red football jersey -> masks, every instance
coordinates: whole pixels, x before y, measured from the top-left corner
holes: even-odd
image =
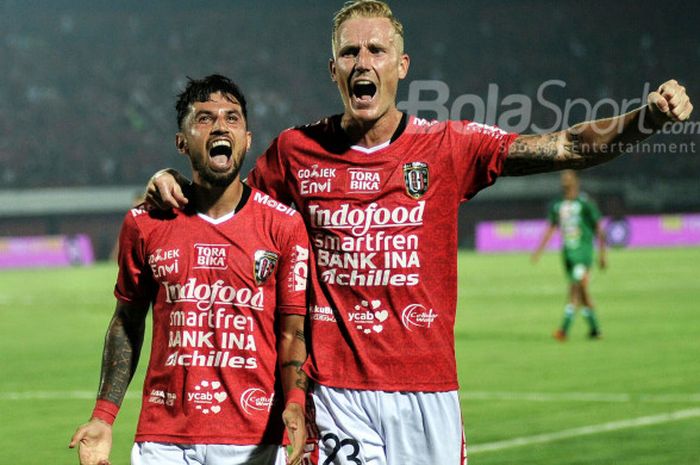
[[[458,388],[454,347],[454,329],[457,287],[457,224],[459,204],[493,183],[501,172],[508,147],[517,136],[493,127],[467,121],[443,123],[410,117],[402,133],[391,142],[370,150],[349,145],[338,115],[304,127],[284,131],[258,161],[247,182],[285,203],[296,205],[306,223],[313,252],[312,293],[309,309],[311,353],[307,366],[310,376],[325,386],[388,391],[446,391]]]
[[[262,193],[246,186],[243,197],[234,213],[215,220],[188,209],[171,212],[148,212],[140,208],[133,209],[126,215],[120,236],[119,273],[114,295],[121,301],[136,303],[152,303],[153,331],[151,355],[144,385],[141,413],[135,440],[195,444],[280,444],[282,436],[282,393],[275,381],[277,362],[277,331],[280,315],[306,315],[306,279],[308,271],[308,240],[299,214]]]

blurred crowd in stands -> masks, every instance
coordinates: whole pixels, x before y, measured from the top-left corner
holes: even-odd
[[[216,72],[231,76],[240,83],[249,100],[250,125],[255,141],[244,172],[281,129],[342,111],[328,72],[331,17],[342,1],[187,1],[111,2],[79,0],[48,2],[5,0],[0,10],[0,182],[3,189],[65,186],[142,185],[155,170],[165,166],[187,167],[174,149],[175,118],[173,104],[186,79]],[[406,97],[410,80],[439,80],[449,85],[451,102],[461,94],[476,94],[486,98],[490,83],[499,86],[499,101],[508,94],[525,94],[533,100],[533,121],[541,127],[551,124],[552,110],[536,104],[537,89],[546,80],[559,79],[567,86],[552,91],[550,101],[582,98],[594,103],[608,97],[617,102],[641,97],[645,81],[655,85],[672,76],[682,81],[695,101],[700,101],[700,41],[697,34],[700,6],[685,2],[671,22],[665,14],[654,15],[659,2],[625,0],[617,2],[531,1],[457,1],[431,2],[403,0],[390,2],[406,29],[406,51],[413,57],[408,82],[404,83],[398,100]],[[678,179],[697,175],[700,164],[700,136],[697,128],[689,134],[659,137],[658,142],[688,143],[687,154],[634,153],[626,160],[595,168],[595,177],[614,177],[625,171],[627,181],[643,184],[657,178]],[[584,116],[578,108],[571,117],[570,124]],[[612,108],[608,105],[596,116],[608,116]],[[500,112],[510,108],[499,104]],[[463,117],[471,119],[467,108]]]

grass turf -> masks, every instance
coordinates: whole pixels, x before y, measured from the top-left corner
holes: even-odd
[[[524,254],[494,255],[461,254],[458,315],[455,333],[464,420],[470,447],[470,465],[523,464],[554,465],[573,464],[656,465],[697,463],[700,452],[700,417],[692,413],[700,408],[700,318],[698,300],[700,293],[700,248],[611,252],[609,271],[595,271],[591,285],[604,336],[600,341],[587,341],[585,323],[579,314],[567,343],[560,343],[550,338],[562,315],[566,284],[556,254],[545,255],[537,266],[532,266]],[[111,263],[88,268],[0,272],[0,343],[2,375],[0,379],[0,447],[4,454],[1,463],[31,465],[78,463],[75,453],[66,448],[73,431],[90,413],[99,378],[99,364],[104,333],[114,306],[112,290],[116,269]],[[114,429],[113,465],[127,465],[139,406],[138,400],[147,350]],[[662,420],[674,412],[691,412],[688,419]],[[647,417],[663,419],[641,427],[638,419]],[[621,428],[605,431],[620,422],[625,422]],[[520,439],[520,446],[507,441]]]

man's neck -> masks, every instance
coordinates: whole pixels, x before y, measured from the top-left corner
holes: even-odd
[[[194,181],[193,192],[194,206],[198,212],[203,214],[211,218],[216,219],[228,214],[235,210],[241,199],[243,191],[243,186],[240,178],[236,178],[232,183],[224,187],[216,186],[212,186],[205,182]]]
[[[395,107],[377,120],[370,122],[353,119],[346,113],[341,120],[341,126],[348,136],[352,144],[364,147],[369,148],[388,142],[396,131],[401,122],[403,114]]]

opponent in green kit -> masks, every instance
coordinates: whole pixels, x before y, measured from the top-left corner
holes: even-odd
[[[598,238],[599,251],[598,256],[601,269],[606,267],[605,236],[600,221],[601,214],[594,202],[585,194],[579,192],[579,181],[575,171],[567,170],[561,174],[561,183],[564,196],[552,204],[549,211],[549,226],[532,257],[533,262],[537,262],[546,245],[557,228],[559,228],[562,236],[562,256],[566,273],[570,284],[568,302],[565,307],[564,318],[560,328],[554,333],[554,337],[561,341],[565,340],[577,308],[581,307],[590,329],[589,336],[593,339],[600,338],[600,331],[594,310],[594,306],[588,289],[589,273],[594,257],[594,237]]]

